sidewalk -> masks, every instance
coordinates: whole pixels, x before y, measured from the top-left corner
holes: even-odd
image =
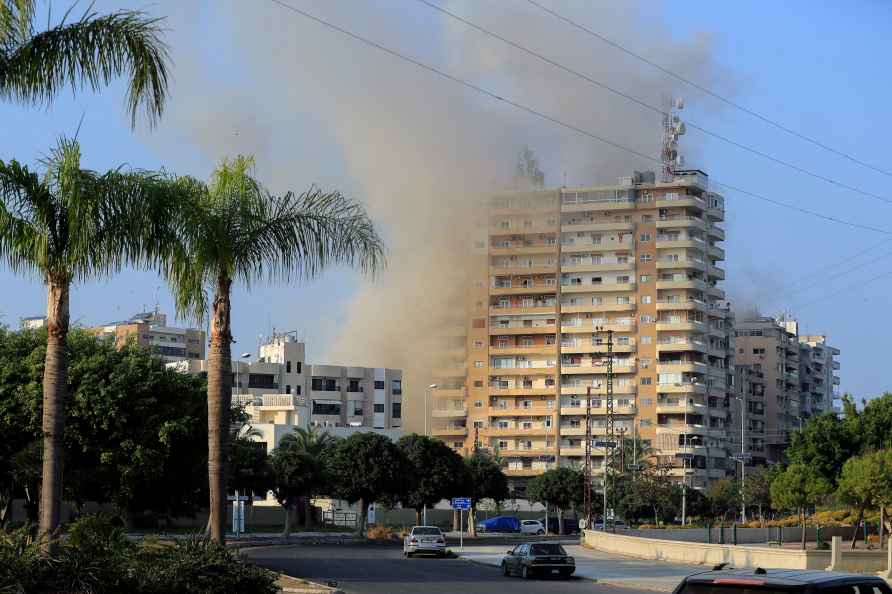
[[[681,579],[688,575],[710,569],[705,566],[673,564],[657,561],[643,560],[595,551],[581,546],[564,544],[565,549],[576,560],[576,576],[608,585],[665,592],[672,592]],[[450,549],[460,557],[475,562],[498,567],[507,549],[503,546],[465,546],[463,552],[454,546]]]

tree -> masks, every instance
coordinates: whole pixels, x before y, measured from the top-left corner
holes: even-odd
[[[319,460],[314,458],[304,450],[298,447],[294,440],[287,440],[283,438],[278,446],[272,453],[270,461],[272,471],[273,493],[279,503],[285,509],[285,521],[282,535],[287,538],[290,533],[290,526],[291,512],[303,495],[312,490],[318,480],[319,468]]]
[[[739,483],[733,478],[727,477],[715,481],[710,484],[708,488],[706,497],[708,502],[709,514],[712,518],[720,518],[723,520],[727,520],[729,514],[733,517],[740,508],[741,492]]]
[[[464,458],[465,474],[464,472],[465,490],[469,497],[471,506],[469,522],[471,535],[476,537],[476,511],[480,501],[484,499],[491,499],[498,503],[508,498],[508,487],[507,480],[499,464],[495,461],[490,453],[482,449],[476,451],[470,456]]]
[[[825,496],[831,492],[831,486],[828,480],[815,468],[799,463],[793,463],[774,478],[770,486],[772,505],[776,508],[781,509],[794,510],[799,514],[801,530],[801,546],[804,551],[806,538],[805,532],[806,526],[805,516],[807,507],[821,502]]]
[[[249,425],[236,432],[230,441],[230,445],[228,463],[231,471],[227,476],[228,480],[227,491],[235,491],[242,495],[253,495],[265,497],[267,492],[272,488],[272,473],[269,457],[266,451],[266,444],[252,439],[256,434]]]
[[[66,23],[66,19],[45,31],[35,32],[36,13],[34,0],[3,0],[0,4],[0,97],[22,103],[47,104],[67,85],[75,92],[87,86],[95,91],[110,84],[113,79],[125,75],[129,76],[126,104],[134,126],[137,112],[142,109],[152,125],[161,116],[167,96],[167,71],[169,58],[166,45],[161,39],[161,19],[151,18],[142,12],[125,10],[101,16],[88,9],[76,22]]]
[[[857,453],[863,454],[871,451],[887,449],[892,449],[892,394],[887,392],[880,396],[865,402],[862,410],[855,415],[847,416],[845,420],[850,429],[850,433],[856,436],[860,448]]]
[[[72,283],[110,275],[128,264],[138,265],[153,261],[156,256],[157,223],[165,217],[155,208],[162,203],[159,197],[172,192],[173,186],[166,178],[150,172],[113,170],[101,175],[81,168],[81,152],[77,142],[63,137],[42,164],[45,170],[42,178],[16,161],[0,162],[0,257],[13,272],[38,274],[47,287],[47,341],[43,386],[43,463],[39,531],[50,536],[59,526],[62,494],[62,443],[65,420],[67,373],[66,339],[69,329],[69,293]],[[10,2],[1,2],[0,6],[9,7]]]
[[[747,471],[746,479],[742,489],[744,500],[747,506],[751,507],[755,506],[758,510],[760,522],[764,523],[764,511],[771,509],[771,500],[770,485],[774,475],[779,466],[774,466],[769,469],[762,467],[757,467],[752,470]]]
[[[892,450],[883,450],[852,458],[845,463],[840,476],[838,489],[836,493],[841,503],[858,508],[858,519],[856,523],[851,546],[855,547],[859,527],[863,520],[865,510],[870,507],[877,507],[883,510],[881,521],[885,520],[885,506],[889,504],[890,496],[892,489]]]
[[[810,466],[821,476],[832,485],[836,484],[837,476],[845,461],[860,452],[860,435],[852,430],[854,425],[849,421],[840,419],[835,413],[826,413],[812,419],[803,426],[802,430],[793,434],[792,442],[786,453],[792,465],[797,463]]]
[[[416,512],[416,524],[420,524],[423,507],[432,507],[442,500],[463,495],[461,491],[463,486],[457,478],[463,476],[464,468],[461,456],[440,440],[417,434],[404,435],[397,443],[415,470],[404,504],[408,507],[414,508]]]
[[[200,479],[206,460],[201,445],[206,443],[206,416],[205,386],[201,380],[171,371],[147,350],[132,344],[120,350],[80,329],[69,333],[66,348],[70,371],[67,377],[67,421],[63,441],[66,474],[65,499],[79,505],[87,501],[113,504],[124,514],[148,513],[164,517],[194,515],[206,497],[206,487]],[[20,444],[9,452],[14,474],[0,473],[0,493],[11,487],[11,492],[26,497],[28,516],[37,511],[36,499],[40,480],[40,462],[42,403],[41,385],[47,338],[46,330],[0,331],[0,433],[4,434],[3,448],[12,443]]]
[[[392,503],[406,499],[410,483],[414,480],[414,469],[401,448],[384,435],[370,433],[356,433],[339,442],[333,453],[331,460],[335,494],[351,503],[359,502],[358,533],[366,534],[368,508],[369,504],[375,502]]]
[[[293,448],[308,455],[314,466],[310,479],[304,484],[303,491],[298,494],[303,497],[305,510],[305,527],[309,528],[312,522],[312,516],[311,501],[314,496],[322,494],[325,489],[330,486],[329,460],[330,456],[337,444],[338,440],[326,432],[322,432],[316,427],[305,428],[297,427],[292,434],[285,435],[280,442],[279,447],[285,446]]]
[[[559,534],[563,535],[564,531],[562,512],[579,504],[583,499],[586,486],[584,473],[576,469],[563,466],[555,469],[550,469],[530,481],[527,486],[527,496],[529,500],[552,505],[558,509],[558,522]]]
[[[295,275],[305,278],[313,277],[330,264],[346,264],[367,271],[375,271],[381,266],[383,257],[382,243],[364,209],[338,192],[326,193],[313,189],[299,196],[289,193],[279,196],[270,194],[253,175],[253,159],[240,156],[232,160],[224,160],[213,173],[209,184],[190,179],[186,197],[179,201],[172,231],[162,243],[166,251],[164,272],[172,286],[179,313],[202,321],[207,309],[207,291],[213,292],[210,316],[210,345],[208,355],[208,456],[210,536],[219,543],[223,542],[225,526],[225,460],[231,399],[231,292],[234,281],[249,286],[264,279],[269,281],[288,280]]]

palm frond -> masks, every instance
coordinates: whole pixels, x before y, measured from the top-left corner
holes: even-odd
[[[18,40],[18,44],[8,44],[4,51],[0,50],[0,96],[28,103],[49,103],[65,85],[75,90],[88,87],[95,91],[109,84],[112,79],[125,75],[129,76],[126,104],[133,126],[140,109],[144,112],[150,124],[154,125],[162,114],[168,90],[168,48],[161,38],[161,19],[152,18],[140,11],[119,11],[103,17],[89,11],[78,22],[62,24],[48,30]],[[29,3],[10,0],[2,0],[4,6]],[[9,11],[10,17],[26,13]]]
[[[55,258],[51,248],[55,216],[51,197],[37,175],[15,161],[7,163],[0,161],[0,257],[13,272],[42,271],[49,267]]]
[[[32,30],[32,20],[35,10],[35,4],[33,0],[0,0],[0,51],[5,47],[11,47],[17,45],[30,37]]]

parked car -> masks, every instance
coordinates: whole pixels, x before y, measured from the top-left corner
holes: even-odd
[[[564,529],[563,534],[567,535],[576,534],[580,531],[579,524],[579,519],[564,517],[562,520]],[[559,525],[557,517],[549,515],[547,526],[549,530],[545,531],[550,534],[559,534]],[[545,526],[545,519],[544,517],[537,520]]]
[[[892,590],[884,579],[866,574],[855,574],[817,570],[755,569],[735,570],[731,569],[725,570],[717,566],[715,570],[696,574],[686,577],[676,588],[673,594],[744,594],[775,593],[792,594],[892,594]]]
[[[559,543],[546,542],[521,544],[508,551],[501,564],[504,576],[519,575],[524,578],[552,576],[568,579],[575,571],[575,559],[567,554],[565,550]]]
[[[446,553],[446,542],[445,537],[439,528],[434,526],[414,526],[409,534],[404,538],[403,549],[403,553],[405,557],[411,557],[416,554],[433,554],[438,556],[445,557]]]
[[[545,535],[545,530],[544,525],[538,520],[521,520],[520,530],[522,534],[526,534]]]
[[[521,523],[518,518],[511,516],[498,516],[478,523],[476,528],[480,532],[496,532],[500,533],[513,532],[521,532]]]
[[[614,527],[618,530],[625,530],[630,527],[622,520],[617,520],[613,522]],[[603,530],[604,526],[603,521],[596,522],[595,529],[599,530]]]

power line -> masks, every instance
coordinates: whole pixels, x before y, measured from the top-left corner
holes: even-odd
[[[837,296],[851,291],[851,287],[847,286],[842,289],[805,303],[793,306],[798,311]],[[859,284],[859,289],[866,285],[870,284],[892,275],[892,269],[882,274],[873,277]]]
[[[870,260],[859,264],[837,273],[810,283],[792,290],[781,296],[784,297],[790,297],[823,282],[829,281],[849,274],[857,271],[870,264],[872,264],[890,256],[892,256],[892,252],[889,252]],[[776,302],[779,297],[775,297],[771,302]]]
[[[481,26],[437,5],[429,0],[415,0],[433,9],[480,32],[490,36],[518,50],[528,54],[552,66],[660,115],[666,115],[665,110],[637,98],[541,54],[529,48]],[[892,204],[892,199],[837,180],[761,151],[703,127],[689,120],[685,119],[686,126],[699,131],[704,134],[783,166],[846,190],[887,203]]]
[[[303,17],[354,39],[399,59],[496,100],[503,102],[525,112],[547,121],[643,159],[658,164],[663,164],[660,160],[571,124],[505,97],[419,61],[357,34],[280,0],[269,0],[272,2]],[[892,231],[839,218],[777,200],[728,184],[713,180],[714,184],[756,199],[831,222],[855,228],[892,236]]]
[[[861,166],[890,177],[892,177],[892,172],[870,164],[842,151],[829,146],[815,139],[798,132],[786,126],[713,91],[681,75],[676,73],[604,36],[543,5],[536,0],[526,0],[532,5],[560,20],[596,38],[610,46],[645,63],[669,76],[686,84],[722,102],[787,133]]]

